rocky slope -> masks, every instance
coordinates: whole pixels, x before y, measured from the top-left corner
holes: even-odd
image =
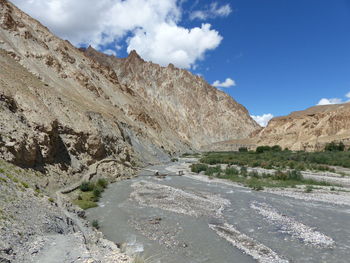
[[[162,114],[168,126],[179,134],[181,138],[189,142],[197,148],[203,145],[214,142],[232,139],[237,139],[246,138],[251,132],[256,131],[259,127],[256,123],[249,115],[248,111],[241,105],[235,101],[227,94],[209,85],[204,79],[185,70],[178,69],[171,64],[167,67],[162,67],[156,64],[144,61],[135,51],[132,51],[127,58],[118,58],[100,53],[90,47],[84,53],[104,66],[114,69],[120,82],[130,88],[145,99],[149,106]]]
[[[318,106],[317,106],[301,111],[294,112],[287,116],[274,118],[269,122],[268,126],[259,133],[253,136],[257,139],[257,144],[262,145],[273,145],[277,144],[293,150],[307,150],[309,151],[322,150],[327,142],[337,141],[341,141],[350,146],[350,103],[343,104]]]
[[[256,130],[258,126],[250,117],[246,109],[224,93],[212,87],[199,77],[170,65],[166,69],[151,63],[146,63],[133,51],[127,59],[116,59],[94,52],[84,52],[74,47],[68,42],[55,37],[46,27],[22,12],[6,0],[0,0],[0,26],[1,72],[0,86],[2,111],[0,131],[0,151],[3,158],[14,163],[31,167],[55,163],[79,167],[113,155],[129,160],[135,158],[148,162],[167,159],[169,155],[212,142],[245,137],[251,132]]]
[[[332,142],[342,142],[348,147],[350,147],[350,103],[344,103],[346,104],[326,105],[312,107],[302,111],[296,111],[286,116],[273,118],[265,128],[256,131],[250,134],[249,138],[218,142],[202,146],[200,150],[207,151],[237,151],[241,146],[253,150],[260,145],[279,145],[283,148],[288,148],[291,150],[322,151],[327,143]]]

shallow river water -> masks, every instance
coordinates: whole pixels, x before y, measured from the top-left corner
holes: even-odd
[[[110,185],[103,195],[98,207],[87,211],[88,220],[98,220],[102,231],[108,239],[118,243],[127,243],[127,253],[139,252],[151,262],[178,263],[198,263],[211,262],[215,263],[284,262],[350,262],[350,206],[339,205],[299,200],[269,193],[251,191],[250,189],[217,182],[208,182],[187,177],[169,176],[164,179],[157,179],[148,172],[142,172],[139,177]],[[167,173],[166,166],[151,167]]]

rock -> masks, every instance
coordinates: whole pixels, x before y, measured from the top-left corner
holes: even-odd
[[[257,144],[262,145],[279,145],[283,148],[288,148],[292,150],[320,151],[324,149],[326,143],[334,141],[343,142],[346,146],[350,146],[350,137],[348,132],[350,129],[350,103],[343,103],[345,104],[325,105],[312,107],[303,111],[294,112],[289,115],[272,119],[266,128],[254,136],[257,140]]]

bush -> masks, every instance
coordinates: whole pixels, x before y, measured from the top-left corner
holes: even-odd
[[[205,170],[205,174],[211,176],[215,173],[220,174],[222,171],[221,166],[217,165],[219,166],[212,167],[208,167],[206,171]]]
[[[28,183],[24,182],[21,182],[22,186],[25,188],[29,188],[29,187]]]
[[[171,161],[173,162],[177,162],[178,160],[178,158],[172,158]]]
[[[228,168],[225,170],[225,174],[228,176],[235,176],[239,175],[239,171],[235,168],[231,167],[232,168]]]
[[[89,182],[84,182],[80,185],[79,189],[83,192],[85,192],[92,191],[94,189],[95,185],[93,183]]]
[[[99,180],[98,178],[97,185],[103,188],[106,188],[108,185],[108,181],[106,179],[102,178],[100,178]]]
[[[95,229],[99,229],[100,227],[98,220],[94,220],[92,221],[92,225]]]
[[[191,167],[191,171],[195,173],[199,173],[203,171],[207,171],[208,167],[208,165],[199,163],[200,164],[192,164]]]
[[[262,153],[266,152],[271,151],[271,147],[269,146],[260,146],[256,148],[256,153]]]
[[[95,201],[97,202],[101,196],[102,192],[103,192],[103,188],[97,187],[93,190],[94,200]]]
[[[282,150],[282,149],[279,145],[275,145],[271,147],[271,151],[277,152],[281,152]]]
[[[332,142],[327,144],[326,143],[325,150],[326,151],[344,151],[345,149],[345,144],[344,146],[343,142],[335,143],[337,142]]]
[[[239,150],[239,152],[248,152],[248,148],[246,147],[240,147]]]
[[[300,171],[294,170],[290,171],[288,173],[288,179],[290,180],[294,180],[299,181],[303,180],[303,177]]]
[[[243,166],[242,168],[241,166],[240,173],[241,175],[245,177],[248,175],[247,167]]]

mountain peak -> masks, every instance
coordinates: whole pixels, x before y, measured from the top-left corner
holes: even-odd
[[[133,50],[129,53],[128,58],[129,59],[135,59],[139,60],[144,61],[137,52],[136,50]]]

